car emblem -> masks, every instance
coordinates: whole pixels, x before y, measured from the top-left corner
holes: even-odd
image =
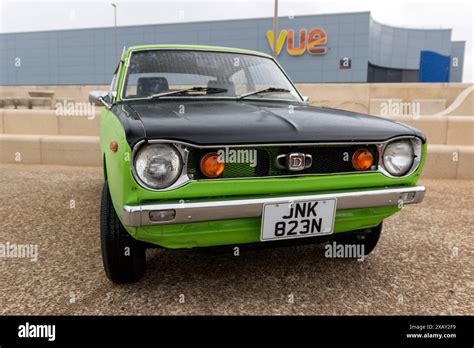
[[[291,171],[301,171],[308,168],[312,166],[312,156],[308,154],[300,153],[292,153],[279,155],[275,158],[275,166],[280,169]]]

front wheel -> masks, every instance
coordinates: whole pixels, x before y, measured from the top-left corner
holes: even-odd
[[[108,278],[115,283],[128,283],[137,281],[144,275],[146,257],[145,256],[145,247],[141,242],[136,240],[125,230],[118,217],[113,206],[107,182],[105,182],[103,189],[101,203],[100,225],[102,258],[105,271]]]

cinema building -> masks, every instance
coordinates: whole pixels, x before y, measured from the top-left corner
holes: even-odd
[[[302,83],[429,82],[462,82],[465,41],[451,41],[452,29],[423,29],[395,27],[377,22],[371,16],[370,12],[280,17],[277,38],[277,58],[294,82]],[[144,44],[186,44],[228,46],[260,51],[271,54],[273,41],[272,18],[250,19],[180,23],[102,28],[0,34],[0,85],[91,85],[108,83],[123,47]]]

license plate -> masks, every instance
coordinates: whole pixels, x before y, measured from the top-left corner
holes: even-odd
[[[327,200],[300,201],[265,204],[263,208],[261,235],[261,241],[301,238],[315,236],[332,234],[334,224],[336,209],[336,199],[325,199]]]

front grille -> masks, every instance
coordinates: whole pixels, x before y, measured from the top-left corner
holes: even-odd
[[[351,162],[353,153],[361,148],[365,148],[371,152],[374,158],[374,166],[367,171],[376,171],[378,159],[376,146],[372,144],[369,145],[351,145],[313,146],[309,145],[303,146],[275,146],[249,147],[209,148],[204,149],[192,148],[189,153],[188,160],[188,174],[192,175],[193,179],[208,179],[200,170],[200,161],[203,156],[210,152],[217,152],[220,150],[235,150],[237,154],[241,150],[251,150],[256,155],[255,162],[235,163],[225,162],[225,170],[219,178],[240,178],[301,175],[328,174],[336,173],[359,172],[354,169]],[[280,155],[298,152],[304,153],[312,156],[312,164],[309,168],[296,172],[277,168],[275,164],[275,158]],[[241,156],[234,156],[239,160],[250,160],[249,153],[240,152]]]

